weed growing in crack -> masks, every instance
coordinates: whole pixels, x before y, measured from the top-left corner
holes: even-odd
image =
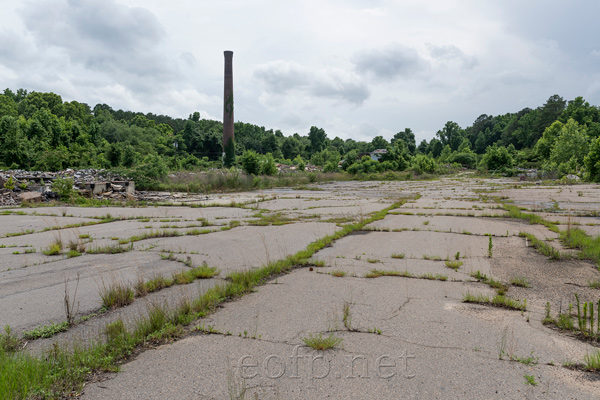
[[[112,276],[108,285],[102,277],[102,285],[100,289],[100,296],[103,302],[103,307],[110,309],[121,307],[132,303],[134,298],[134,290],[127,284],[117,280],[116,276]]]
[[[456,271],[457,271],[459,267],[463,265],[463,262],[461,261],[455,260],[453,261],[445,261],[445,265],[449,268],[453,269]]]
[[[521,277],[513,277],[510,281],[510,282],[513,286],[517,286],[527,288],[531,287],[531,285],[527,278],[525,277],[519,276]]]
[[[584,358],[585,368],[590,371],[599,371],[600,369],[600,351],[596,351],[596,352],[591,354],[587,354]]]
[[[491,277],[487,277],[487,275],[482,273],[478,270],[475,272],[470,273],[470,276],[487,285],[497,290],[498,294],[503,295],[507,289],[505,284],[499,281],[498,281]]]
[[[533,375],[524,375],[525,381],[526,379],[525,383],[533,386],[537,386],[538,384],[538,383]]]
[[[42,253],[48,256],[60,255],[62,253],[63,247],[62,241],[58,240],[55,240],[54,242],[49,245],[46,249],[42,251]]]
[[[10,353],[14,352],[19,349],[21,344],[19,338],[14,334],[13,334],[11,329],[9,325],[5,325],[3,334],[0,334],[0,353]]]
[[[329,274],[335,277],[344,277],[348,274],[344,271],[340,270],[334,270],[329,273]]]
[[[418,276],[418,278],[423,279],[432,280],[447,281],[448,279],[449,278],[445,275],[439,274],[425,273],[423,274]]]
[[[340,344],[344,340],[341,338],[335,337],[332,332],[328,337],[323,337],[321,333],[314,335],[310,332],[308,337],[301,338],[305,345],[314,349],[323,351],[329,349],[334,348]]]
[[[552,260],[557,260],[570,258],[569,254],[562,253],[556,249],[551,245],[544,241],[539,240],[538,238],[531,234],[524,232],[519,232],[519,237],[525,237],[535,248],[537,252],[546,256]]]
[[[590,288],[596,289],[600,289],[600,279],[598,279],[594,280],[588,281],[588,284]]]
[[[33,340],[41,338],[48,338],[53,336],[58,333],[66,331],[69,327],[69,323],[66,321],[57,324],[56,323],[52,323],[46,326],[39,326],[31,330],[23,332],[23,337],[29,340]]]
[[[349,302],[345,302],[343,306],[343,318],[342,318],[344,325],[349,331],[353,331],[352,324],[352,318],[350,310],[350,304]]]
[[[489,297],[481,294],[476,295],[470,294],[468,291],[463,297],[463,302],[468,303],[474,303],[487,305],[491,305],[496,307],[512,309],[515,310],[526,311],[526,300],[523,300],[523,302],[501,295],[497,295],[490,299]]]

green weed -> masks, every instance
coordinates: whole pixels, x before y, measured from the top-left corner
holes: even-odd
[[[457,271],[459,267],[463,265],[463,262],[456,260],[452,261],[445,261],[445,265],[449,268],[451,268]]]
[[[329,349],[334,348],[340,344],[343,340],[342,338],[338,338],[333,335],[333,333],[326,337],[323,337],[321,333],[313,336],[310,332],[308,337],[301,338],[305,345],[314,349],[323,351]]]
[[[518,276],[520,277],[515,277],[511,278],[510,282],[513,286],[517,286],[527,288],[531,287],[530,283],[527,279],[526,277]]]
[[[496,295],[491,299],[488,297],[480,294],[478,295],[473,295],[467,292],[463,297],[463,302],[468,303],[474,303],[487,305],[491,305],[496,307],[505,308],[523,311],[526,311],[526,299],[522,302],[513,299],[502,295]]]
[[[53,323],[49,324],[51,325],[37,327],[29,331],[24,331],[22,336],[26,339],[30,340],[34,340],[40,338],[48,338],[53,336],[58,333],[68,330],[70,324],[66,321],[57,324]]]
[[[600,351],[596,351],[596,352],[591,354],[587,354],[584,358],[585,368],[590,371],[599,371],[600,369]]]
[[[134,298],[134,291],[129,285],[119,281],[113,276],[107,285],[102,278],[102,286],[100,289],[99,293],[103,303],[103,307],[110,309],[121,307],[132,303]]]

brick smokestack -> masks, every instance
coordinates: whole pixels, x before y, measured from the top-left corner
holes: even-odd
[[[225,64],[224,69],[224,98],[223,121],[223,164],[227,167],[231,166],[235,161],[234,132],[234,114],[233,91],[233,69],[232,65],[233,53],[232,51],[224,51]]]

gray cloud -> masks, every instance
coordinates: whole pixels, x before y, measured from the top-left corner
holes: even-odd
[[[28,3],[21,12],[26,29],[33,38],[37,47],[47,52],[62,54],[73,63],[82,66],[87,70],[108,75],[114,81],[131,89],[145,92],[154,90],[155,86],[172,80],[177,71],[161,51],[161,46],[166,34],[162,26],[153,14],[143,8],[133,8],[118,4],[113,0],[98,1],[90,0],[71,0],[53,1],[47,0]]]
[[[426,44],[432,57],[433,58],[443,62],[457,62],[461,64],[465,69],[471,69],[479,65],[477,58],[473,56],[467,56],[462,50],[457,47],[453,45],[448,45],[438,46],[431,44]]]
[[[254,77],[263,83],[266,91],[281,95],[290,92],[298,92],[302,94],[337,100],[354,104],[362,104],[369,96],[369,90],[359,77],[352,73],[338,69],[331,69],[316,71],[292,62],[276,61],[257,66],[254,71]]]
[[[421,57],[415,49],[396,43],[380,49],[365,50],[355,54],[352,60],[355,65],[356,71],[362,74],[368,74],[380,79],[386,80],[395,79],[401,77],[409,77],[429,68],[429,63]]]

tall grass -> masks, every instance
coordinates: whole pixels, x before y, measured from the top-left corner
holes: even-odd
[[[587,259],[592,261],[599,265],[600,265],[600,236],[593,237],[589,236],[586,232],[578,228],[574,228],[561,232],[560,238],[567,247],[580,250],[579,257],[583,259]]]

